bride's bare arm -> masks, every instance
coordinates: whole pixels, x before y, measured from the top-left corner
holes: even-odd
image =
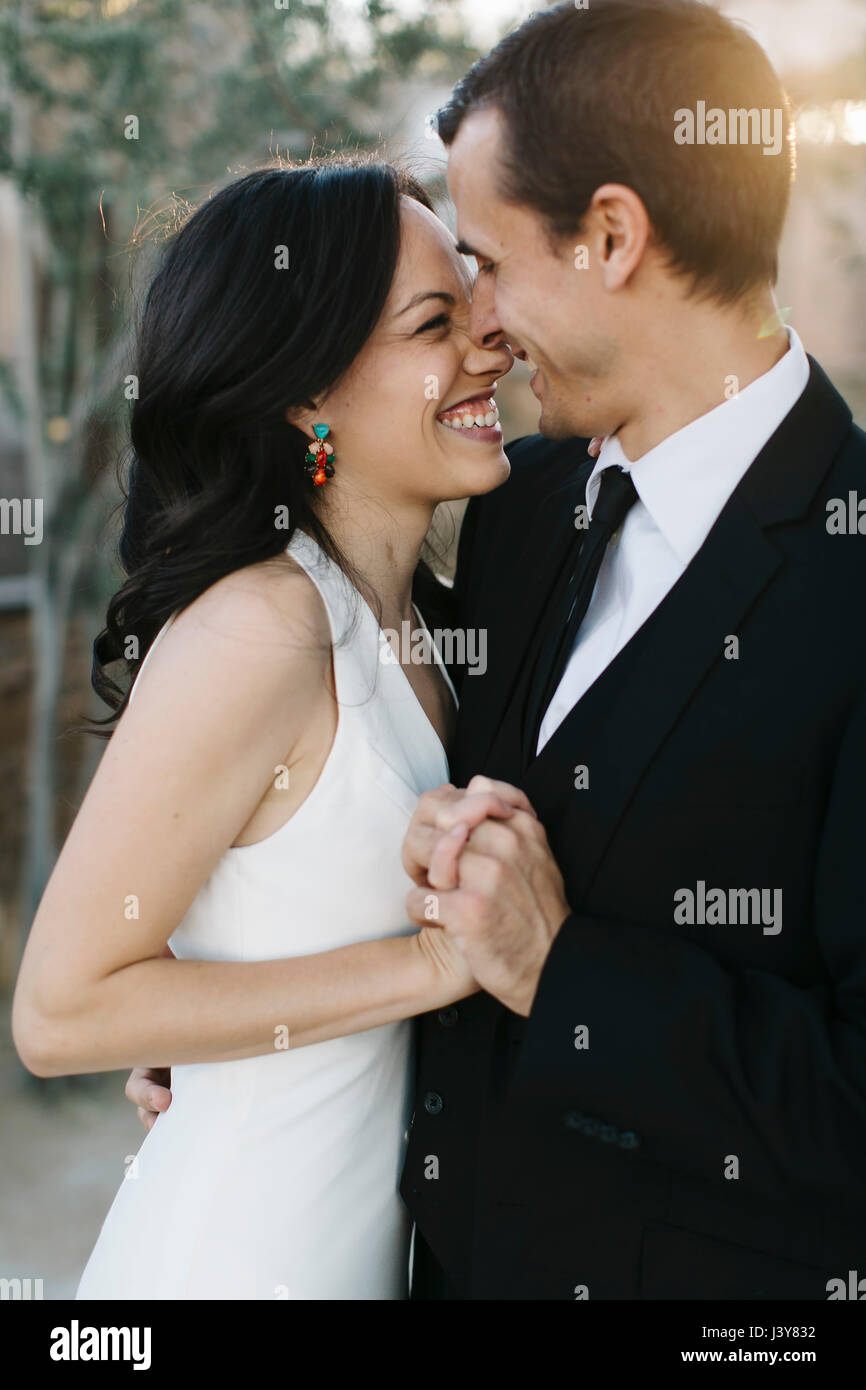
[[[331,659],[327,615],[309,578],[275,563],[228,576],[183,612],[164,636],[107,748],[43,896],[24,956],[13,1006],[13,1035],[22,1060],[31,1071],[44,1076],[127,1068],[147,1059],[154,1065],[240,1058],[268,1053],[282,1044],[297,1047],[403,1019],[461,997],[476,988],[458,961],[430,948],[424,934],[374,940],[309,956],[254,962],[175,961],[164,956],[166,943],[220,858],[239,835],[273,782],[275,768],[292,759],[324,691]],[[292,911],[290,884],[286,896],[287,919]]]

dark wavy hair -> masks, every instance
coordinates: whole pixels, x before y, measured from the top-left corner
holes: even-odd
[[[244,175],[208,199],[171,238],[146,298],[134,358],[140,394],[132,409],[130,430],[132,450],[119,555],[126,579],[108,603],[106,623],[93,645],[92,686],[113,713],[91,727],[107,738],[125,708],[141,662],[163,624],[226,574],[282,554],[297,527],[309,532],[355,584],[359,582],[317,513],[315,489],[303,465],[308,438],[285,418],[288,407],[309,405],[338,382],[375,329],[390,290],[400,247],[400,194],[433,208],[424,188],[411,174],[372,156],[335,156],[292,167],[268,167]],[[436,622],[448,617],[450,593],[422,558],[413,579],[413,598]],[[125,690],[106,671],[112,663],[126,663]],[[288,507],[289,526],[279,530],[274,518]],[[278,268],[279,248],[288,249],[289,269]]]

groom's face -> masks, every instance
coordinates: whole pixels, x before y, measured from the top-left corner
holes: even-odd
[[[479,346],[502,334],[515,353],[537,368],[531,384],[541,408],[539,430],[551,439],[609,433],[610,384],[619,354],[614,337],[604,327],[604,297],[590,259],[590,268],[576,268],[575,241],[586,241],[586,236],[564,238],[552,245],[542,216],[532,208],[504,201],[499,194],[499,170],[505,130],[499,111],[488,107],[464,118],[449,152],[448,185],[457,210],[457,233],[461,250],[477,258],[478,276],[473,292],[471,333]]]

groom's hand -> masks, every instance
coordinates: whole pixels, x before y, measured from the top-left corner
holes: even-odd
[[[150,1130],[160,1114],[165,1112],[171,1103],[171,1069],[167,1068],[136,1068],[131,1072],[126,1084],[125,1091],[126,1098],[136,1105],[139,1118],[146,1130]]]
[[[430,926],[431,888],[435,890],[436,918],[461,951],[479,985],[514,1012],[528,1017],[543,967],[553,941],[570,911],[561,874],[548,846],[546,832],[529,804],[515,807],[507,817],[477,819],[480,798],[486,795],[505,800],[507,784],[474,777],[465,793],[441,798],[434,814],[433,840],[426,841],[427,883],[412,889],[406,898],[409,915],[419,926]],[[512,797],[524,795],[515,788],[507,789]]]

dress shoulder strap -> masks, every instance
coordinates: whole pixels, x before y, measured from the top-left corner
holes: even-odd
[[[177,612],[174,612],[168,619],[159,630],[150,645],[136,675],[129,697],[130,702],[134,698],[139,680],[152,654],[177,616]]]
[[[331,632],[334,668],[338,704],[349,706],[367,703],[377,686],[383,662],[387,660],[390,652],[372,609],[351,581],[310,534],[296,530],[286,550],[305,571],[317,588],[327,611]]]

